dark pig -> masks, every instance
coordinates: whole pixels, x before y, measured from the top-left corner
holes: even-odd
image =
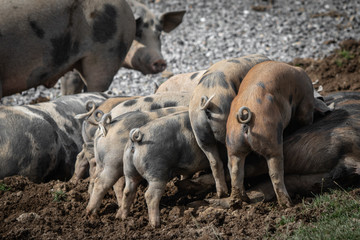
[[[65,0],[60,1],[54,0],[29,0],[25,1],[4,1],[0,10],[0,27],[1,31],[0,44],[1,67],[0,72],[0,97],[10,95],[40,85],[52,87],[62,75],[71,70],[76,69],[81,73],[88,91],[104,91],[108,89],[116,73],[123,62],[135,36],[135,21],[131,9],[125,0],[85,0],[81,1]]]
[[[32,105],[18,106],[0,106],[0,178],[15,175],[21,175],[27,177],[32,181],[37,182],[42,182],[57,179],[65,180],[70,178],[74,168],[76,155],[80,152],[83,142],[81,135],[81,130],[82,120],[75,119],[74,115],[86,112],[88,111],[86,102],[90,100],[99,105],[109,96],[99,93],[83,93],[83,94],[64,96],[49,102],[45,102]]]
[[[143,178],[148,182],[148,188],[145,194],[149,217],[149,222],[152,227],[160,227],[159,202],[164,192],[167,182],[176,176],[181,175],[185,177],[192,176],[195,172],[209,168],[209,163],[203,152],[198,146],[191,127],[188,110],[154,120],[139,128],[132,129],[130,133],[130,139],[125,146],[123,159],[125,182],[126,182],[120,212],[117,214],[124,220],[129,213],[130,208],[135,196],[137,187]]]

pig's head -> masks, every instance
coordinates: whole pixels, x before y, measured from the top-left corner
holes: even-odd
[[[167,65],[161,53],[161,47],[160,36],[162,32],[169,33],[179,25],[182,21],[185,11],[168,12],[163,14],[159,17],[157,17],[144,5],[135,1],[129,1],[136,20],[136,34],[135,39],[132,43],[131,47],[127,54],[123,65],[124,67],[140,71],[144,74],[155,74],[163,71],[166,69]]]

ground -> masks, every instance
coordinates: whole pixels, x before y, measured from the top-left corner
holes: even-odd
[[[242,239],[246,238],[255,239],[276,236],[273,234],[289,234],[302,223],[308,223],[320,212],[307,212],[302,209],[302,202],[311,202],[314,198],[297,196],[293,199],[294,207],[283,209],[274,202],[245,204],[241,209],[232,210],[210,207],[202,199],[206,197],[213,197],[214,192],[210,192],[205,196],[194,196],[178,193],[174,183],[176,179],[169,183],[160,205],[162,226],[158,230],[148,226],[147,210],[144,198],[145,187],[141,186],[138,191],[135,203],[131,210],[130,216],[125,222],[115,218],[117,206],[112,190],[106,195],[98,218],[90,219],[85,215],[85,210],[89,197],[87,192],[88,180],[83,180],[77,185],[68,182],[52,181],[47,183],[35,184],[23,177],[15,176],[0,181],[2,190],[0,190],[0,239],[146,239]],[[348,40],[341,43],[338,49],[331,55],[321,60],[305,59],[294,59],[291,64],[303,67],[315,83],[314,87],[325,95],[332,92],[341,91],[360,91],[360,41]],[[291,218],[296,219],[290,224],[282,225],[282,219]],[[350,194],[360,195],[359,189],[353,189]]]

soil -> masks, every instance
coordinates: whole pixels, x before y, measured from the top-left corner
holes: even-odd
[[[144,198],[145,186],[140,186],[130,215],[125,222],[115,218],[117,207],[115,195],[112,190],[106,195],[97,218],[90,218],[85,215],[85,210],[89,197],[87,191],[88,183],[87,179],[81,181],[76,185],[68,182],[54,181],[46,183],[36,184],[23,177],[13,176],[0,181],[2,187],[6,186],[6,189],[0,190],[0,239],[147,239],[255,239],[285,235],[289,235],[303,223],[307,224],[321,212],[310,212],[303,209],[302,202],[311,202],[313,197],[296,196],[293,200],[295,206],[285,209],[281,208],[274,202],[260,202],[243,205],[241,209],[223,209],[210,206],[203,200],[214,196],[214,191],[198,196],[179,193],[175,185],[176,179],[172,180],[168,185],[160,204],[162,228],[154,229],[148,225],[147,209]],[[303,67],[315,83],[314,85],[323,95],[338,91],[360,91],[360,41],[352,40],[346,40],[340,44],[339,49],[329,56],[321,60],[309,59],[294,59],[291,64]],[[293,223],[282,224],[283,217],[296,219]],[[360,195],[359,189],[353,189],[350,194]]]

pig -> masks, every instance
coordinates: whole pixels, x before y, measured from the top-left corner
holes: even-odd
[[[314,91],[311,80],[302,68],[292,66],[285,63],[273,61],[268,61],[255,65],[247,74],[241,84],[237,96],[232,100],[229,116],[226,125],[226,144],[228,155],[228,164],[231,180],[231,199],[235,201],[248,201],[244,186],[244,169],[245,159],[248,154],[253,151],[265,157],[268,167],[270,176],[277,198],[279,205],[291,207],[291,199],[286,189],[284,180],[283,139],[283,134],[284,130],[289,124],[293,124],[295,130],[299,126],[310,125],[313,121],[315,109],[322,112],[328,111],[326,104],[314,97]]]
[[[167,65],[161,53],[161,45],[160,36],[162,32],[168,33],[172,31],[182,23],[183,17],[186,12],[185,10],[162,13],[160,16],[156,16],[143,4],[133,0],[127,0],[133,12],[136,24],[136,28],[135,37],[122,65],[123,67],[140,71],[143,75],[152,74],[156,74],[165,70]],[[79,75],[70,73],[61,79],[61,86],[62,94],[72,94],[81,92],[84,86],[83,81],[79,81]]]
[[[144,96],[134,99],[128,100],[117,105],[115,103],[111,111],[111,119],[114,119],[122,114],[127,112],[140,110],[141,111],[148,111],[166,107],[188,106],[190,99],[190,93],[170,92],[163,92],[165,93],[151,94],[153,95]],[[71,181],[76,183],[80,179],[84,177],[89,167],[89,162],[92,160],[85,156],[93,156],[93,137],[95,132],[98,127],[98,123],[106,111],[110,110],[110,108],[103,111],[100,109],[104,108],[101,106],[97,109],[91,114],[88,121],[83,122],[82,134],[85,142],[87,143],[78,157],[76,161],[76,165],[73,177],[72,177]],[[109,99],[102,104],[106,105],[108,101],[113,101],[116,99]]]
[[[209,67],[202,77],[192,94],[189,106],[189,110],[191,123],[197,142],[206,155],[209,160],[210,164],[216,183],[217,197],[223,197],[227,195],[228,191],[224,175],[224,169],[218,149],[221,145],[225,145],[225,141],[226,123],[230,108],[230,104],[237,93],[242,80],[250,69],[255,65],[262,62],[271,60],[264,56],[255,54],[237,58],[233,58],[220,61]]]
[[[132,129],[130,132],[130,137],[124,149],[123,163],[123,167],[125,179],[125,187],[120,212],[117,214],[124,220],[128,214],[136,193],[137,187],[143,178],[148,182],[148,188],[145,194],[146,203],[148,208],[149,222],[152,227],[160,227],[159,202],[164,192],[167,182],[177,175],[184,175],[185,178],[195,173],[195,172],[209,168],[209,163],[205,155],[197,144],[190,122],[188,110],[163,117],[152,121],[139,128]]]
[[[114,119],[111,119],[109,113],[104,115],[95,134],[94,141],[94,150],[96,162],[96,172],[91,179],[95,178],[94,182],[90,181],[91,184],[89,188],[90,198],[87,208],[86,207],[87,214],[96,214],[100,206],[102,200],[108,189],[114,185],[123,174],[123,151],[129,137],[129,133],[131,129],[141,126],[153,120],[175,112],[183,111],[187,111],[189,107],[171,107],[154,110],[155,111],[135,111],[125,113]],[[123,181],[119,181],[114,188],[118,202],[119,207],[122,200]]]
[[[297,194],[308,195],[321,192],[327,189],[337,187],[359,186],[360,178],[360,92],[337,92],[324,97],[327,104],[335,103],[334,110],[324,116],[320,115],[315,119],[313,124],[302,127],[284,138],[283,147],[284,160],[285,184],[290,196]],[[268,174],[268,167],[264,158],[255,154],[251,154],[247,156],[245,163],[245,174],[246,180],[255,179]],[[203,175],[196,179],[191,180],[187,179],[180,181],[177,185],[180,191],[185,191],[189,192],[189,188],[194,192],[210,190],[215,184],[213,177],[210,175]],[[269,180],[258,184],[255,189],[262,192],[266,201],[271,200],[276,196]],[[227,202],[220,202],[221,198],[218,202],[223,206],[229,206]],[[247,191],[255,190],[252,188]]]
[[[103,91],[107,90],[124,59],[135,37],[136,28],[134,16],[128,3],[124,0],[87,0],[81,1],[65,0],[61,1],[51,0],[29,0],[27,1],[4,1],[0,10],[0,27],[1,31],[0,46],[1,65],[0,76],[0,98],[9,95],[40,85],[52,87],[62,75],[74,68],[78,70],[86,81],[87,91]]]
[[[168,91],[177,91],[192,92],[195,88],[196,86],[199,82],[202,76],[205,72],[207,70],[202,70],[200,71],[188,73],[178,74],[174,76],[173,76],[161,84],[155,91],[155,93],[158,93]]]
[[[81,130],[82,120],[75,119],[74,115],[88,111],[86,101],[92,100],[97,106],[109,97],[105,94],[99,93],[83,93],[83,94],[64,96],[49,102],[45,102],[32,105],[16,106],[0,106],[0,178],[15,175],[25,176],[34,182],[46,182],[53,179],[65,180],[70,178],[74,168],[74,159],[81,149],[83,143],[81,135]]]
[[[114,107],[123,102],[134,99],[138,98],[138,96],[119,96],[117,97],[112,97],[107,99],[99,106],[95,110],[95,106],[94,102],[90,101],[87,103],[91,109],[86,113],[76,115],[75,118],[80,119],[86,119],[82,122],[81,135],[82,133],[83,144],[81,152],[76,157],[74,174],[70,180],[71,182],[76,183],[82,178],[84,178],[88,169],[91,171],[93,170],[91,166],[94,166],[89,164],[94,157],[93,150],[93,137],[97,128],[98,128],[98,123],[102,116],[103,112],[107,113]],[[100,114],[99,116],[92,114],[97,110]]]
[[[161,72],[165,70],[167,65],[161,53],[161,47],[160,36],[162,32],[168,33],[172,31],[182,23],[183,17],[186,12],[185,10],[169,12],[164,13],[158,17],[153,14],[144,4],[134,0],[127,0],[134,14],[136,25],[136,31],[135,38],[127,55],[123,64],[124,67],[137,70],[145,74],[153,74]]]

